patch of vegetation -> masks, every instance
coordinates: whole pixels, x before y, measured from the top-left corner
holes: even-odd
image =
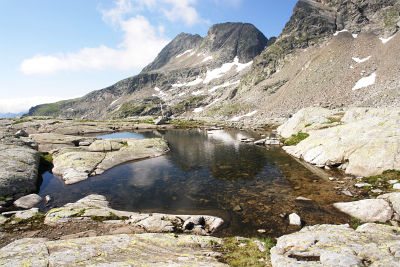
[[[48,116],[60,112],[60,103],[58,102],[56,103],[46,104],[38,106],[35,110],[34,113],[35,116]]]
[[[40,156],[39,172],[42,173],[46,171],[51,170],[53,167],[53,160],[52,155],[46,152],[45,153],[41,153]]]
[[[284,145],[287,146],[294,146],[296,145],[305,139],[309,137],[309,135],[308,133],[304,133],[300,132],[296,135],[293,134],[290,138],[283,140]]]
[[[17,120],[13,122],[14,125],[27,122],[32,121],[30,119],[22,118],[24,119]]]
[[[309,123],[304,126],[307,127],[308,127],[312,125],[312,124]]]
[[[389,180],[399,180],[400,182],[400,170],[387,170],[382,173],[382,174],[363,178],[363,181],[372,185],[373,187],[378,188],[382,190],[391,190],[393,185],[389,183]]]
[[[387,27],[395,27],[398,19],[399,19],[399,11],[395,9],[397,8],[391,7],[393,8],[387,9],[387,10],[385,14],[383,16],[383,20],[386,28]]]
[[[184,120],[174,119],[168,122],[171,124],[173,124],[174,128],[181,129],[196,128],[207,125],[207,122],[202,120]]]
[[[215,248],[217,251],[222,253],[222,255],[219,259],[220,261],[230,265],[231,266],[251,266],[260,267],[269,266],[267,262],[270,262],[269,255],[269,250],[276,244],[273,240],[269,238],[262,239],[254,238],[249,238],[243,241],[238,241],[236,237],[228,237],[223,239],[224,241],[223,246]],[[258,241],[264,243],[266,251],[262,253],[258,248],[258,247],[254,241]]]
[[[352,217],[354,218],[351,218],[351,223],[350,223],[352,228],[355,229],[357,229],[361,224],[362,226],[362,223],[360,219],[356,218]]]
[[[216,106],[210,109],[209,112],[227,117],[232,116],[239,113],[242,110],[240,105],[236,103],[231,103],[221,106]]]
[[[191,109],[193,109],[201,105],[203,100],[207,97],[204,95],[200,95],[202,96],[191,97],[180,102],[176,105],[171,108],[172,113],[175,114],[181,114]]]
[[[109,220],[126,220],[129,218],[125,216],[120,217],[113,213],[109,213],[111,214],[108,216],[90,216],[91,219],[95,221],[101,222]]]

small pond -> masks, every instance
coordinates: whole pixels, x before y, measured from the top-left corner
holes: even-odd
[[[288,224],[288,214],[295,212],[301,216],[304,224],[331,223],[340,223],[347,222],[348,218],[331,207],[332,202],[347,199],[342,196],[338,196],[328,181],[319,177],[287,154],[280,148],[268,148],[240,142],[240,138],[262,138],[258,133],[230,129],[209,131],[200,129],[192,130],[172,130],[164,131],[156,130],[128,133],[116,133],[98,136],[100,138],[146,138],[159,137],[167,140],[171,151],[163,156],[124,164],[113,168],[102,174],[72,185],[65,185],[61,179],[48,172],[43,174],[43,180],[39,194],[43,197],[50,194],[53,199],[48,206],[40,206],[42,211],[76,201],[83,197],[94,193],[106,196],[114,209],[142,212],[155,212],[175,214],[202,214],[222,217],[226,223],[217,235],[232,235],[253,236],[262,235],[256,230],[265,229],[264,235],[276,236],[292,231],[293,227]],[[312,201],[296,201],[297,196],[309,197]]]

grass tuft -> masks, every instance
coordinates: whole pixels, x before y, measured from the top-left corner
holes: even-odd
[[[291,137],[283,141],[284,145],[287,146],[294,146],[296,145],[308,137],[309,137],[309,134],[307,133],[303,133],[301,132],[296,135],[293,134]]]

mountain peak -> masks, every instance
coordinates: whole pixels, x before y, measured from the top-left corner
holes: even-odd
[[[159,54],[153,62],[143,69],[144,72],[159,70],[173,69],[185,67],[203,65],[207,64],[207,58],[212,58],[214,64],[219,65],[224,63],[231,62],[237,57],[240,63],[246,63],[250,61],[256,56],[261,53],[268,43],[268,39],[254,26],[248,23],[242,23],[228,22],[213,25],[209,30],[205,39],[198,35],[194,35],[185,33],[181,33],[174,38]]]

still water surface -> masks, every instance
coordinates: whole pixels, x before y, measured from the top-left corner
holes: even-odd
[[[340,199],[329,183],[314,174],[279,148],[268,148],[243,143],[239,140],[246,137],[261,138],[257,133],[232,129],[208,131],[196,129],[194,130],[175,130],[161,131],[157,130],[129,133],[114,133],[97,137],[105,139],[112,138],[146,138],[159,137],[167,140],[171,151],[164,156],[125,164],[115,167],[102,174],[72,185],[65,185],[59,177],[55,177],[49,172],[43,173],[43,182],[38,193],[42,196],[51,195],[53,200],[48,207],[40,206],[43,211],[72,202],[93,193],[104,195],[115,209],[144,212],[157,212],[175,214],[204,214],[222,217],[226,222],[219,235],[233,235],[254,236],[259,235],[257,229],[265,229],[267,235],[277,236],[293,230],[288,224],[287,214],[295,212],[301,216],[304,224],[348,222],[348,218],[332,209],[331,203]],[[313,201],[295,201],[296,196],[303,196],[313,199]]]

